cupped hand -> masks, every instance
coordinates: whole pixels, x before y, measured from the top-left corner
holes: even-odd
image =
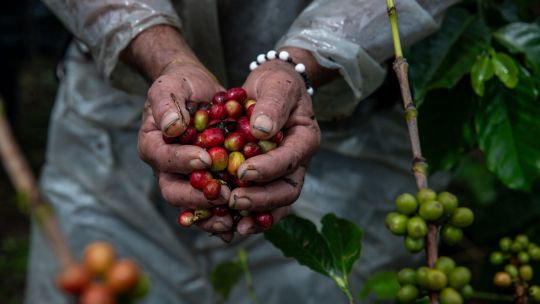
[[[289,206],[299,197],[303,184],[307,166],[311,158],[318,149],[320,144],[320,130],[314,115],[311,99],[307,92],[303,78],[295,71],[294,66],[289,63],[278,60],[272,60],[261,65],[251,72],[243,86],[250,97],[257,100],[250,121],[252,134],[259,139],[269,139],[282,129],[284,133],[284,139],[278,147],[270,152],[247,159],[238,170],[238,177],[244,181],[248,181],[261,185],[235,189],[230,193],[229,206],[234,209],[254,211],[260,211],[271,210],[275,223],[288,214]],[[242,235],[261,232],[261,228],[254,224],[251,217],[245,217],[237,224],[237,232]]]
[[[192,145],[166,144],[162,136],[175,137],[183,133],[190,123],[190,116],[185,105],[187,101],[200,102],[211,100],[214,94],[223,90],[214,76],[201,65],[195,62],[172,62],[163,71],[150,87],[145,104],[141,126],[138,136],[138,150],[140,158],[152,167],[157,178],[162,195],[166,201],[177,207],[194,209],[201,208],[210,208],[214,205],[227,204],[231,192],[227,186],[221,187],[221,194],[219,198],[213,201],[206,200],[202,192],[192,187],[186,177],[193,170],[209,168],[212,162],[210,155],[202,148]],[[232,217],[214,217],[200,223],[199,227],[211,233],[218,234],[222,239],[229,241],[232,237]]]

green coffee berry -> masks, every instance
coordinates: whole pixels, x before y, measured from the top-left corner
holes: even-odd
[[[418,252],[424,249],[425,245],[425,243],[424,238],[414,238],[410,236],[406,236],[404,239],[404,244],[405,248],[411,252]]]
[[[387,215],[385,222],[387,228],[393,233],[397,235],[403,235],[406,233],[408,220],[407,216],[394,212],[392,212]]]
[[[423,287],[427,288],[428,284],[427,274],[429,269],[429,268],[425,266],[420,266],[416,271],[416,277],[415,277],[417,284]]]
[[[431,201],[427,201],[419,206],[419,216],[428,221],[434,221],[440,218],[443,214],[444,210],[442,204],[441,205],[438,201],[432,200]]]
[[[529,240],[527,236],[522,234],[516,236],[515,241],[519,243],[524,247],[522,248],[527,248],[527,247],[529,244]]]
[[[463,207],[461,207],[456,209],[450,220],[451,224],[457,227],[462,228],[466,227],[472,224],[474,220],[474,215],[471,209]]]
[[[520,251],[518,254],[518,259],[521,264],[528,264],[530,260],[529,254],[528,253],[524,251]]]
[[[453,226],[447,225],[442,228],[441,233],[444,242],[448,244],[449,245],[454,245],[458,243],[462,240],[463,236],[463,231],[459,228]]]
[[[410,268],[405,268],[401,270],[400,270],[398,274],[398,281],[402,286],[405,285],[412,285],[416,284],[416,272],[414,269]]]
[[[471,273],[469,269],[463,266],[459,266],[452,270],[448,278],[449,284],[452,287],[458,290],[462,288],[466,285],[469,284],[471,277]]]
[[[417,287],[413,285],[404,285],[406,286],[402,286],[398,292],[398,293],[397,297],[400,302],[406,303],[410,303],[414,301],[418,298],[419,292]]]
[[[474,293],[474,290],[472,286],[470,285],[465,285],[460,291],[461,294],[464,299],[467,300],[473,297]]]
[[[524,249],[525,249],[522,244],[522,243],[515,241],[514,241],[511,246],[511,249],[510,249],[512,253],[517,253]]]
[[[458,201],[456,196],[448,192],[442,192],[438,194],[437,199],[442,205],[444,210],[444,214],[448,215],[452,215],[457,208],[458,206]]]
[[[427,233],[428,228],[426,222],[421,218],[417,216],[410,218],[407,223],[407,235],[413,238],[420,238],[424,237]]]
[[[418,203],[413,195],[408,193],[403,193],[397,197],[395,203],[396,203],[396,207],[399,212],[406,215],[410,215],[415,213],[418,207]]]
[[[442,271],[437,269],[433,269],[429,268],[427,272],[427,284],[428,289],[433,290],[440,290],[447,286],[448,280],[446,274]]]
[[[511,239],[507,237],[503,237],[499,242],[500,249],[504,252],[507,252],[511,250],[512,244],[513,243]]]
[[[417,194],[417,199],[420,204],[424,203],[428,201],[435,200],[437,196],[436,192],[431,189],[425,188],[423,188],[419,190]]]
[[[530,259],[534,260],[535,261],[540,260],[540,247],[539,247],[535,245],[533,246],[529,246],[528,251]]]
[[[504,261],[504,256],[501,252],[497,251],[492,253],[491,252],[490,258],[490,262],[494,265],[499,265],[503,263]]]
[[[461,295],[455,289],[451,288],[446,288],[441,291],[440,296],[440,303],[443,304],[461,304],[463,303],[463,299]]]
[[[534,285],[529,288],[529,292],[530,296],[535,300],[533,301],[540,302],[540,286]]]
[[[452,270],[456,267],[456,264],[453,259],[450,258],[445,256],[440,256],[437,260],[434,265],[434,268],[444,272],[448,276]]]
[[[519,269],[519,274],[522,280],[526,281],[530,281],[533,277],[533,268],[529,265],[521,265]]]
[[[512,278],[517,278],[518,274],[518,270],[517,267],[512,264],[507,264],[504,269],[506,273],[508,273],[511,277]]]

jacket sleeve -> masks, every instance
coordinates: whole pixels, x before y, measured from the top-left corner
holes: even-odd
[[[389,20],[385,1],[359,0],[315,0],[300,14],[291,27],[278,43],[278,47],[288,46],[297,47],[311,51],[322,66],[338,69],[346,83],[341,89],[337,88],[323,90],[314,100],[315,108],[324,109],[324,114],[331,112],[337,112],[333,116],[346,115],[357,105],[359,101],[367,96],[380,86],[385,76],[385,69],[379,64],[391,56],[393,49]],[[445,10],[458,0],[401,0],[396,3],[399,16],[401,38],[404,45],[410,45],[432,33],[438,29],[440,19]],[[340,92],[346,87],[350,88],[347,100],[342,100],[337,108],[334,100],[328,105],[321,104],[325,98],[317,98],[326,95],[335,95],[336,91]]]
[[[108,78],[117,65],[120,52],[124,49],[135,36],[146,29],[158,24],[167,24],[181,29],[181,23],[179,18],[170,2],[166,0],[43,0],[46,4],[80,42],[89,49],[99,69]]]

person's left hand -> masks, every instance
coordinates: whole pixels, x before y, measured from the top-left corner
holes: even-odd
[[[315,118],[310,97],[306,90],[304,81],[292,64],[278,60],[272,60],[261,65],[251,72],[243,86],[246,90],[249,97],[257,100],[250,122],[253,135],[260,139],[269,139],[283,128],[284,138],[281,144],[275,149],[267,153],[247,159],[238,170],[238,177],[244,181],[248,181],[261,185],[234,189],[230,194],[229,205],[232,209],[255,211],[271,211],[275,223],[288,214],[291,205],[299,196],[302,188],[307,167],[311,158],[318,149],[320,144],[320,130]],[[257,233],[264,230],[254,224],[252,217],[243,217],[237,225],[237,232],[242,235]]]

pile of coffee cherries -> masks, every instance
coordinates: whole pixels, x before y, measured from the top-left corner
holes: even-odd
[[[132,303],[148,294],[150,284],[148,279],[142,272],[136,262],[131,259],[118,259],[115,250],[109,243],[100,241],[91,243],[85,248],[82,260],[82,263],[74,263],[64,268],[57,278],[57,283],[58,287],[62,292],[78,297],[78,303],[85,304],[99,304]]]
[[[463,234],[462,229],[472,224],[474,220],[474,214],[469,208],[459,207],[459,203],[456,196],[448,192],[442,192],[438,194],[430,189],[424,188],[419,191],[416,196],[408,193],[404,193],[398,196],[395,202],[397,211],[388,213],[385,221],[386,227],[394,234],[404,236],[404,244],[407,250],[414,252],[418,252],[425,248],[425,242],[424,238],[428,231],[427,223],[431,223],[442,226],[441,231],[442,240],[451,246],[461,241]]]
[[[500,251],[491,252],[490,260],[493,265],[504,265],[504,271],[500,271],[495,274],[493,281],[496,286],[503,288],[507,288],[518,283],[526,286],[530,285],[529,290],[529,295],[536,301],[540,301],[540,286],[529,284],[533,277],[534,272],[530,264],[531,261],[540,261],[540,247],[536,244],[530,241],[526,235],[521,234],[516,236],[513,240],[509,237],[502,238],[499,242]]]
[[[206,149],[213,160],[209,170],[195,170],[189,176],[190,184],[196,189],[200,190],[208,200],[215,200],[219,198],[222,184],[228,186],[231,190],[237,187],[246,187],[252,185],[248,182],[242,181],[237,175],[237,171],[246,159],[268,152],[276,148],[283,139],[283,132],[279,132],[269,140],[259,140],[252,135],[249,121],[255,105],[256,101],[252,99],[248,99],[246,91],[242,88],[233,88],[225,92],[217,92],[211,102],[196,103],[187,101],[186,107],[191,117],[190,123],[186,130],[178,137],[170,138],[164,136],[164,141],[169,144],[195,145]],[[252,216],[256,224],[265,229],[270,227],[273,223],[271,212],[260,212],[252,214],[231,209],[225,206],[217,206],[209,210],[199,209],[182,211],[178,217],[178,223],[184,227],[188,227],[197,221],[206,219],[213,215],[218,216],[232,215],[236,224],[242,216]]]
[[[398,281],[401,287],[397,297],[400,302],[409,303],[416,301],[420,297],[427,295],[429,291],[435,291],[440,292],[439,299],[441,304],[454,303],[459,304],[472,297],[474,291],[470,284],[471,277],[471,273],[468,268],[461,266],[457,266],[453,259],[441,255],[437,260],[433,268],[422,266],[415,270],[411,268],[404,268],[398,274]]]

